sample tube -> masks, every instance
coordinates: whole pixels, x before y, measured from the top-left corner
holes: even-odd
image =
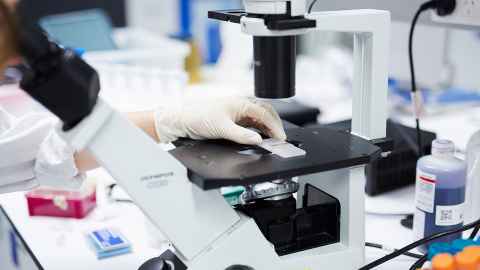
[[[466,252],[459,252],[455,257],[455,259],[457,270],[478,270],[477,265],[478,260],[477,259],[473,254]]]
[[[466,247],[463,252],[466,253],[470,254],[470,256],[474,257],[475,261],[476,259],[477,269],[480,269],[480,246],[469,246],[471,247]]]
[[[449,254],[445,253],[444,254],[440,254],[434,257],[432,261],[432,269],[435,270],[456,270],[455,265],[455,261],[453,256]]]

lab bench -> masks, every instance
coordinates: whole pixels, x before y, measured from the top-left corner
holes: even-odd
[[[99,205],[87,218],[80,220],[39,217],[29,217],[24,192],[0,195],[0,204],[3,210],[0,214],[0,270],[35,270],[39,269],[62,270],[67,267],[71,270],[97,269],[136,270],[145,261],[160,254],[165,247],[158,244],[161,240],[149,230],[145,216],[135,205],[128,203],[106,203],[105,198],[99,197]],[[400,221],[404,214],[413,212],[413,188],[409,187],[380,197],[366,198],[366,241],[399,248],[412,242],[412,232],[401,226]],[[437,133],[439,137],[452,139],[463,151],[469,138],[480,126],[480,121],[476,120],[475,115],[480,115],[480,108],[470,108],[465,110],[422,119],[422,127]],[[119,229],[132,244],[132,253],[115,257],[99,260],[86,241],[85,235],[89,230],[111,227]],[[332,122],[346,119],[351,116],[351,101],[344,100],[334,106],[322,107],[322,122]],[[400,257],[377,268],[381,270],[393,270],[408,269],[416,260],[406,257]],[[213,83],[190,87],[190,91],[201,90],[196,88],[209,87],[210,91],[222,93],[233,84],[229,84]],[[385,255],[385,251],[366,248],[366,263]],[[104,170],[100,169],[90,174],[100,179],[111,178]],[[396,119],[408,124],[411,117],[406,116]],[[239,86],[231,91],[244,94],[244,89]]]
[[[147,220],[143,214],[135,205],[128,203],[107,203],[105,197],[99,196],[99,206],[86,218],[81,220],[38,217],[29,217],[24,193],[14,193],[0,196],[0,201],[3,211],[0,215],[0,269],[11,270],[35,270],[39,269],[56,270],[63,270],[67,265],[70,270],[88,270],[105,269],[127,270],[137,269],[145,261],[160,254],[164,248],[157,243],[162,241],[148,228]],[[366,199],[366,241],[383,244],[392,247],[401,247],[412,242],[412,232],[401,226],[400,221],[404,214],[413,211],[413,187],[409,187],[378,197]],[[438,133],[440,137],[452,138],[456,143],[463,150],[469,137],[476,129],[475,121],[471,121],[472,112],[480,112],[478,108],[473,108],[469,111],[451,113],[440,118],[428,118],[423,121],[424,127]],[[133,252],[125,255],[99,260],[87,243],[85,235],[89,230],[105,228],[118,228],[132,244]],[[393,270],[408,269],[415,260],[407,257],[400,257],[377,268],[381,270]],[[366,261],[368,262],[387,254],[383,251],[370,248],[366,248]],[[92,172],[91,176],[108,181],[112,181],[110,177],[102,168]],[[348,114],[349,103],[344,105],[343,112],[336,115]],[[336,107],[338,113],[342,108]],[[444,128],[455,126],[460,128]]]
[[[29,216],[24,193],[13,193],[0,196],[0,204],[3,210],[0,216],[0,270],[63,270],[66,266],[70,270],[102,270],[106,269],[127,270],[137,269],[145,261],[160,254],[165,247],[160,246],[161,240],[158,235],[153,234],[144,215],[134,204],[126,203],[107,203],[105,199],[99,196],[99,206],[89,215],[84,219],[79,220]],[[386,243],[390,246],[399,246],[409,243],[411,232],[400,225],[400,216],[366,214],[366,240],[371,242]],[[132,244],[133,252],[129,254],[98,260],[94,252],[88,244],[85,235],[88,231],[103,228],[118,228]],[[403,269],[413,263],[413,259],[401,258],[378,269],[392,270]],[[383,251],[367,249],[367,260],[370,261],[385,254]],[[109,177],[104,170],[100,169],[91,173],[98,178],[104,178]],[[103,194],[100,190],[98,194]]]
[[[85,270],[108,269],[125,270],[138,269],[141,264],[147,260],[158,255],[163,251],[161,247],[154,247],[150,233],[146,228],[146,220],[143,214],[135,205],[127,203],[106,204],[99,200],[99,206],[83,220],[40,217],[30,217],[24,193],[13,193],[0,196],[0,204],[3,210],[0,214],[0,270],[61,270],[65,269],[74,270]],[[131,253],[106,259],[98,260],[95,253],[89,245],[85,235],[92,229],[115,228],[122,232],[132,245],[133,249]],[[95,174],[104,174],[98,170]]]

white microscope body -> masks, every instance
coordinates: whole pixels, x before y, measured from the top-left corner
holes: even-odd
[[[251,268],[237,268],[242,269],[271,270],[358,269],[364,262],[364,165],[300,176],[297,182],[302,186],[310,182],[339,200],[342,208],[340,220],[340,241],[336,243],[283,256],[277,254],[272,244],[268,242],[253,219],[233,209],[225,200],[218,189],[205,191],[189,181],[186,168],[182,164],[100,99],[93,112],[74,128],[66,132],[59,130],[63,137],[77,149],[88,149],[102,166],[107,169],[157,227],[164,233],[173,246],[172,252],[191,270],[223,270],[236,265],[246,265]],[[386,137],[387,99],[387,78],[389,49],[390,17],[389,12],[374,10],[361,10],[326,12],[305,14],[305,0],[278,1],[244,0],[247,14],[285,14],[289,12],[291,16],[303,16],[316,22],[316,27],[312,28],[276,31],[267,28],[262,18],[242,16],[241,25],[243,32],[256,36],[300,35],[312,31],[333,31],[354,33],[355,65],[353,105],[352,133],[368,140],[380,139]]]

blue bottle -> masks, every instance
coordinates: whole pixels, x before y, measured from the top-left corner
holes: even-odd
[[[435,140],[432,144],[432,155],[423,157],[417,162],[417,168],[415,203],[416,209],[415,213],[414,226],[415,237],[417,240],[437,233],[457,228],[462,227],[464,222],[464,213],[467,164],[462,160],[455,157],[455,147],[452,141],[446,140]],[[445,237],[434,242],[449,242],[462,237],[461,233]],[[423,251],[427,251],[428,245],[421,247]]]

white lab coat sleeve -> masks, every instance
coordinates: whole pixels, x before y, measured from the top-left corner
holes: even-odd
[[[0,136],[2,136],[2,134],[13,126],[15,118],[0,106]]]
[[[37,180],[40,185],[69,190],[78,190],[82,185],[86,175],[80,174],[75,164],[74,153],[75,153],[74,149],[59,136],[53,129],[43,142],[38,153],[35,164],[35,172]]]

